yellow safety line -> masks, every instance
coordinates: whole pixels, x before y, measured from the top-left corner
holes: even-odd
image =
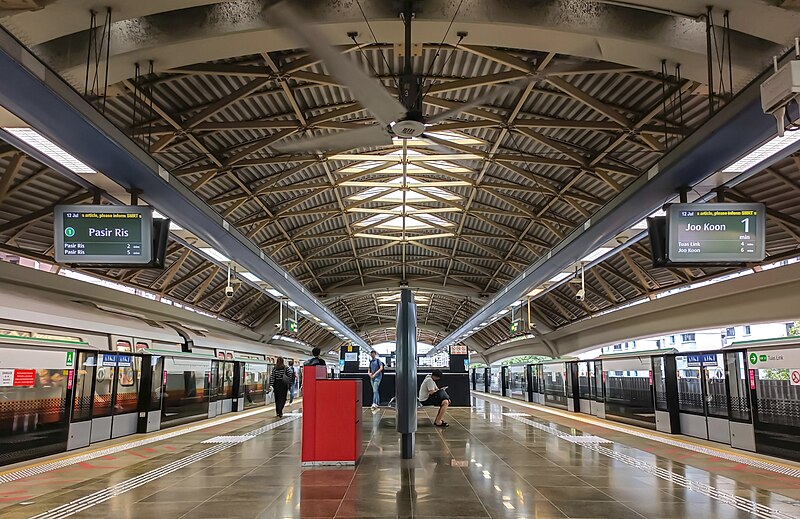
[[[562,411],[537,404],[486,393],[472,393],[476,396],[479,396],[491,398],[559,416],[565,418],[599,426],[608,429],[608,427],[602,420],[589,417],[581,413],[570,414]],[[795,470],[800,469],[800,465],[792,465],[772,460],[774,459],[754,456],[740,451],[727,450],[719,447],[694,442],[672,435],[668,435],[661,432],[647,429],[647,434],[657,436],[666,440],[675,441],[685,444],[722,453],[728,453],[762,463],[767,463]],[[614,422],[613,426],[618,427],[634,432],[638,432],[638,428],[619,422]]]
[[[119,441],[104,441],[95,449],[83,451],[21,466],[0,472],[0,476],[61,461],[83,456],[101,451],[128,443],[133,443],[145,439],[151,438],[156,435],[165,434],[165,431],[161,430],[137,436],[135,441],[131,442],[131,437],[120,438]],[[225,419],[227,419],[226,423],[254,416],[275,409],[274,405],[265,407],[265,408],[247,412],[249,414],[239,415],[234,415],[235,419],[231,416],[222,415],[211,419],[208,423],[208,427],[212,427],[214,422]],[[174,428],[170,428],[169,433],[182,431],[196,426],[203,421],[179,426]],[[173,435],[167,440],[181,435]],[[295,399],[295,401],[300,401],[303,399]]]

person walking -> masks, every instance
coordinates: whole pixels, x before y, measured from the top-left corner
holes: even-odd
[[[371,408],[374,410],[378,408],[380,404],[380,398],[379,389],[385,365],[377,356],[377,353],[374,349],[371,353],[371,359],[369,363],[368,372],[373,393],[373,402]]]
[[[294,373],[286,366],[282,357],[278,357],[275,366],[270,374],[269,383],[270,388],[274,391],[277,418],[282,418],[288,391],[294,380]]]

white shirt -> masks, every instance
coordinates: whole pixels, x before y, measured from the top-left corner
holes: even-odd
[[[420,403],[426,401],[429,397],[431,393],[429,392],[438,390],[438,387],[436,383],[432,378],[431,375],[427,375],[420,387],[419,393],[418,398],[419,396]]]

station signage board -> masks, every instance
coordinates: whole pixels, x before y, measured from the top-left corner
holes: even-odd
[[[789,369],[800,368],[800,350],[794,349],[781,349],[759,350],[748,350],[748,364],[751,369]]]
[[[765,218],[766,212],[764,204],[754,203],[711,203],[707,204],[673,204],[667,210],[668,229],[667,254],[670,263],[703,264],[737,264],[762,261],[765,256]]]
[[[691,354],[687,355],[687,363],[689,367],[700,367],[701,365],[708,366],[717,366],[717,355],[712,353],[710,354]]]
[[[56,206],[54,213],[55,233],[54,237],[56,261],[60,263],[77,264],[146,264],[152,261],[152,241],[153,229],[151,208],[134,206],[76,205]]]
[[[454,345],[450,347],[450,354],[453,355],[467,355],[467,349],[466,345],[460,344],[458,345]]]

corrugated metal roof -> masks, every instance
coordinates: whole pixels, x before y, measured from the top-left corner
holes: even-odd
[[[403,234],[379,228],[364,229],[357,223],[375,215],[351,210],[385,210],[402,203],[352,198],[369,187],[338,184],[345,180],[386,183],[402,174],[388,169],[353,177],[361,162],[325,156],[284,157],[268,146],[255,149],[250,146],[289,128],[296,131],[278,143],[339,131],[333,128],[370,122],[372,114],[362,109],[346,110],[354,101],[351,93],[328,77],[323,85],[300,74],[282,73],[211,113],[215,103],[258,78],[245,75],[167,72],[142,77],[135,87],[157,107],[155,111],[128,91],[107,101],[107,116],[147,149],[166,136],[173,137],[153,155],[309,288],[324,297],[327,291],[354,291],[328,301],[339,317],[359,330],[393,323],[394,309],[379,304],[380,293],[359,294],[361,287],[379,282],[396,290],[400,282],[438,284],[440,291],[418,292],[433,301],[420,312],[427,324],[443,330],[424,339],[435,343],[478,308],[480,297],[494,293],[598,209],[664,153],[673,146],[707,117],[706,98],[687,94],[662,97],[679,83],[649,71],[591,72],[552,76],[583,92],[576,97],[548,79],[546,66],[526,97],[518,90],[487,84],[430,94],[424,111],[430,115],[495,89],[497,96],[479,112],[463,113],[441,125],[458,124],[458,134],[481,141],[471,146],[480,156],[496,150],[489,159],[457,160],[463,171],[445,172],[440,161],[412,176],[427,182],[467,182],[438,188],[459,198],[412,203],[418,209],[453,211],[435,215],[454,225],[411,232],[412,239],[402,243],[388,239]],[[644,296],[721,272],[691,269],[678,273],[649,267],[645,241],[589,271],[586,305],[575,303],[573,286],[565,285],[538,299],[533,306],[556,327]],[[212,266],[199,272],[205,260],[191,253],[175,271],[169,295],[221,316],[253,326],[276,305],[243,284],[229,302],[218,291],[226,279],[222,271],[209,281]],[[788,160],[736,187],[741,197],[764,202],[786,218],[771,217],[768,222],[768,253],[774,256],[797,250],[800,232],[794,200],[800,175],[796,163]],[[28,159],[0,208],[0,225],[44,208],[83,189],[53,172],[34,173],[38,166]],[[443,48],[434,62],[437,46],[427,44],[415,68],[428,74],[429,86],[505,72],[508,66],[464,49]],[[52,222],[46,217],[22,228],[0,234],[6,245],[45,255],[52,244]],[[375,72],[391,90],[400,61],[391,47],[367,46],[349,56]],[[165,273],[109,271],[100,274],[148,289],[158,288]],[[507,317],[473,336],[487,347],[509,336]],[[201,65],[235,64],[268,68],[262,57],[250,55]],[[591,67],[598,62],[558,55],[547,67],[566,65]],[[304,55],[298,50],[269,54],[279,69]],[[324,124],[307,127],[298,121],[294,105],[306,121],[323,114],[340,114]],[[497,49],[533,63],[541,63],[542,53]],[[391,330],[364,332],[371,343],[393,337]],[[328,75],[324,65],[317,63],[302,69],[305,74]],[[662,111],[636,131],[629,131],[648,111]],[[587,165],[601,154],[602,176]],[[176,243],[168,264],[180,261],[181,247]],[[163,110],[179,123],[177,129],[156,113]],[[460,297],[446,292],[454,288],[473,295]],[[624,125],[613,122],[608,113],[623,119]],[[306,338],[317,336],[318,331],[304,331]],[[608,150],[621,134],[625,140]],[[0,172],[9,157],[0,158]],[[224,165],[219,169],[208,155]]]

